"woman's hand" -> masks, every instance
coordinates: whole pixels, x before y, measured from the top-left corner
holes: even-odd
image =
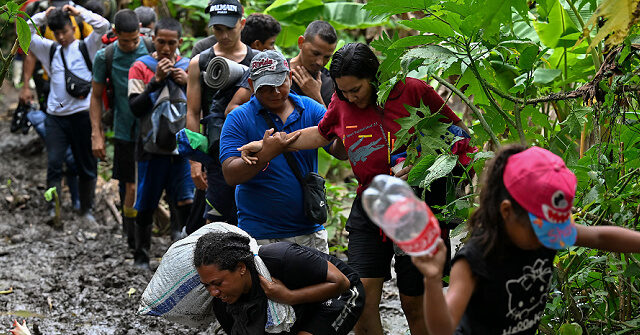
[[[419,271],[424,275],[425,279],[432,279],[441,280],[442,278],[443,269],[447,252],[447,249],[442,239],[438,238],[436,248],[436,253],[433,255],[413,256],[411,257],[412,261]]]
[[[14,318],[12,326],[16,328],[14,328],[9,330],[10,333],[14,335],[31,335],[31,333],[27,327],[26,322],[24,319],[22,324],[18,323]]]
[[[244,162],[249,165],[257,164],[259,158],[253,155],[262,150],[262,140],[259,141],[255,141],[248,143],[237,149],[239,151],[241,151],[241,157]]]
[[[276,302],[290,305],[290,296],[291,291],[279,280],[272,277],[271,281],[267,280],[264,276],[260,276],[260,284],[267,297],[271,300]]]
[[[399,178],[405,181],[409,180],[408,179],[408,175],[413,166],[414,165],[409,165],[399,170],[396,174],[395,172],[395,177]]]

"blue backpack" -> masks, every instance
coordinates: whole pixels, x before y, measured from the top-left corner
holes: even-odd
[[[157,154],[168,154],[177,155],[176,138],[176,134],[186,126],[187,101],[186,94],[186,88],[175,83],[170,77],[165,79],[165,86],[149,95],[153,104],[152,112],[143,117],[140,126],[141,135],[144,151]],[[157,60],[149,55],[137,59],[146,65],[149,69],[155,73],[157,65]],[[182,69],[186,71],[189,63],[189,58],[182,58],[173,66]]]

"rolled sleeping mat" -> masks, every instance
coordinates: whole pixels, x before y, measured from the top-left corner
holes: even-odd
[[[225,58],[223,57],[217,56],[210,60],[207,66],[206,71],[203,76],[206,85],[216,90],[224,89],[237,83],[248,68],[248,67]]]

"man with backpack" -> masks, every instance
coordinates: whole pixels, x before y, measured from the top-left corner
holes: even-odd
[[[156,51],[152,54],[141,57],[135,61],[129,72],[128,81],[128,96],[131,112],[140,119],[140,133],[137,146],[138,174],[137,194],[135,207],[138,212],[135,228],[135,240],[134,263],[136,267],[148,269],[153,213],[157,206],[164,189],[171,201],[175,205],[177,218],[176,222],[182,226],[189,214],[193,198],[194,185],[190,177],[189,162],[178,155],[176,144],[176,133],[185,127],[186,109],[186,93],[188,58],[181,57],[175,53],[182,41],[181,36],[182,29],[179,22],[171,18],[165,18],[156,23],[153,40]]]
[[[32,35],[31,50],[51,76],[51,90],[48,97],[46,109],[48,116],[45,122],[45,128],[47,136],[46,146],[48,158],[47,177],[47,186],[61,190],[62,166],[67,148],[70,146],[78,169],[79,179],[80,208],[82,217],[90,223],[95,223],[92,211],[97,173],[97,162],[91,151],[91,128],[89,114],[89,106],[91,83],[92,60],[101,45],[100,38],[108,29],[109,23],[106,19],[87,10],[66,5],[60,9],[53,7],[33,16],[30,25]],[[71,23],[70,16],[80,16],[93,27],[93,32],[83,40],[77,41],[74,35],[75,28]],[[56,42],[41,38],[33,25],[42,25],[45,21],[55,34]]]
[[[92,132],[91,138],[93,155],[102,160],[106,158],[104,129],[102,122],[102,103],[106,87],[109,103],[113,111],[114,150],[113,169],[112,177],[120,182],[120,202],[122,207],[123,221],[123,234],[126,238],[130,249],[135,249],[134,234],[134,228],[137,213],[134,208],[136,184],[135,175],[135,143],[138,131],[136,118],[131,112],[127,98],[129,69],[135,60],[153,51],[151,39],[146,40],[139,35],[140,24],[137,16],[131,9],[124,9],[117,12],[114,18],[115,27],[112,31],[118,39],[113,43],[97,52],[94,60],[92,90],[90,109]]]
[[[20,91],[19,100],[23,103],[30,103],[34,98],[33,92],[29,84],[30,81],[33,77],[37,94],[37,98],[42,110],[45,110],[47,99],[50,89],[49,75],[47,72],[40,70],[41,66],[33,53],[28,53],[24,58],[22,74],[23,86]],[[81,16],[71,16],[70,19],[74,29],[74,35],[76,39],[81,40],[90,35],[93,30],[92,26],[83,20]],[[43,2],[30,0],[24,3],[20,8],[32,16],[38,11],[47,9],[41,7]],[[54,33],[43,21],[43,25],[38,27],[45,38],[51,40],[55,40]],[[51,1],[51,6],[61,9],[65,5],[73,5],[74,2],[57,0],[58,1]]]
[[[204,74],[209,63],[217,55],[248,67],[252,58],[257,52],[241,41],[241,32],[246,22],[243,17],[244,9],[238,0],[213,0],[208,6],[206,10],[210,15],[209,26],[213,26],[213,33],[217,41],[213,46],[193,58],[189,65],[187,128],[199,133],[201,120],[207,128],[214,124],[215,131],[208,131],[209,143],[216,143],[217,139],[211,137],[215,133],[219,134],[224,118],[224,111],[231,98],[239,86],[239,82],[223,90],[217,90],[210,87],[204,82]],[[191,175],[197,188],[207,190],[207,201],[206,218],[210,221],[222,221],[232,224],[237,224],[237,212],[234,195],[235,189],[225,182],[217,152],[210,152],[214,157],[215,163],[206,166],[206,175],[200,163],[191,160]]]

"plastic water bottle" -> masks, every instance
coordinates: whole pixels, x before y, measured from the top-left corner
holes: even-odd
[[[437,240],[440,235],[439,223],[425,202],[417,198],[409,185],[401,179],[387,175],[378,175],[373,180],[368,188],[363,192],[362,199],[363,207],[373,222],[377,225],[403,250],[408,254],[415,256],[435,253]]]

